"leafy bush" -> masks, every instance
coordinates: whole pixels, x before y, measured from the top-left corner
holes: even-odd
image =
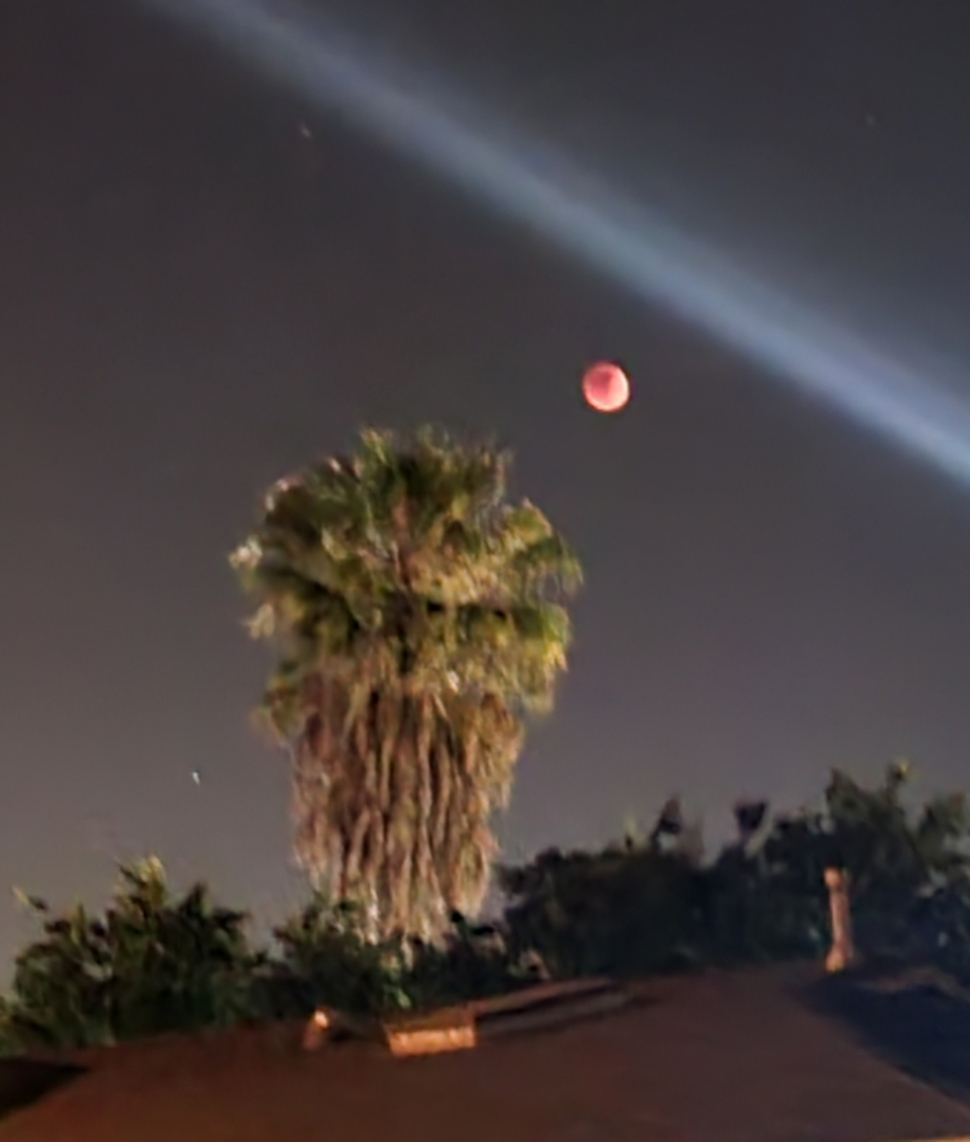
[[[113,902],[101,917],[79,906],[55,918],[41,900],[30,903],[43,920],[43,936],[18,955],[12,991],[0,1004],[0,1046],[9,1051],[106,1043],[162,1032],[225,1025],[239,1020],[305,1017],[319,1005],[376,1017],[412,1007],[429,1007],[509,991],[542,976],[635,975],[706,963],[736,964],[820,956],[829,941],[828,903],[823,874],[833,864],[848,872],[857,943],[867,958],[936,965],[970,983],[970,822],[962,795],[940,796],[909,814],[903,796],[910,771],[895,764],[876,788],[863,787],[839,771],[832,774],[821,809],[771,817],[764,801],[737,806],[737,838],[704,864],[697,834],[684,827],[677,801],[666,804],[646,841],[632,837],[596,852],[544,852],[522,867],[499,870],[508,903],[503,920],[494,926],[473,924],[455,914],[445,936],[433,945],[393,938],[375,942],[358,909],[317,896],[275,932],[274,954],[253,951],[246,938],[246,914],[214,906],[204,884],[177,898],[171,894],[160,862],[150,860],[124,869]]]
[[[451,928],[437,944],[398,940],[368,941],[360,911],[347,902],[331,906],[323,896],[315,896],[307,906],[274,933],[279,951],[258,984],[258,1008],[270,1018],[304,1016],[321,1006],[359,1015],[385,1015],[413,1008],[427,1008],[509,991],[534,979],[538,968],[528,957],[512,957],[500,929],[486,925],[473,925],[456,913],[451,919]]]
[[[412,1004],[407,987],[407,960],[405,946],[399,941],[368,941],[362,916],[355,906],[347,902],[331,906],[322,895],[315,895],[300,913],[274,931],[280,955],[270,962],[257,986],[259,1010],[269,1017],[292,1017],[308,1015],[317,1007],[328,1007],[356,1014],[383,1014],[407,1008]]]
[[[408,989],[416,1006],[430,1008],[510,992],[545,977],[546,968],[533,948],[517,954],[511,948],[507,934],[500,925],[473,924],[456,912],[451,918],[451,929],[441,943],[413,946],[411,966],[407,978]]]
[[[934,963],[965,978],[970,977],[970,857],[967,847],[969,821],[963,796],[954,794],[928,801],[915,816],[907,812],[902,795],[911,772],[899,762],[889,768],[882,783],[869,790],[839,771],[832,772],[822,808],[771,818],[764,802],[737,805],[738,836],[707,866],[696,860],[696,844],[688,845],[676,802],[666,805],[648,841],[612,845],[596,853],[544,852],[527,865],[502,871],[502,883],[511,900],[505,916],[514,946],[536,948],[556,975],[645,973],[685,964],[763,962],[820,955],[830,938],[824,870],[834,864],[848,872],[857,945],[867,957]]]
[[[107,1043],[161,1032],[223,1025],[249,1015],[251,980],[259,960],[249,949],[245,934],[246,914],[212,906],[206,887],[198,884],[179,900],[172,897],[160,862],[149,860],[121,870],[121,880],[113,902],[102,917],[93,917],[80,905],[59,918],[51,918],[43,901],[31,901],[36,911],[44,916],[44,936],[17,956],[12,992],[0,1011],[0,1027],[7,1049],[64,1048]]]
[[[860,947],[871,955],[910,962],[931,961],[966,978],[970,965],[970,822],[963,794],[951,794],[928,800],[914,817],[907,812],[901,795],[910,777],[909,767],[900,763],[889,768],[884,783],[872,791],[862,788],[844,774],[834,773],[826,794],[833,859],[849,872],[854,923]]]
[[[611,846],[598,853],[546,851],[524,868],[504,870],[501,883],[512,898],[506,916],[513,946],[522,951],[534,949],[556,977],[607,974],[625,975],[669,969],[694,957],[703,920],[703,875],[681,852],[666,853],[653,848]]]

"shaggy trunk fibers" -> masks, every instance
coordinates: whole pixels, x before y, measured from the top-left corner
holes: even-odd
[[[490,824],[492,813],[507,801],[521,738],[521,724],[502,702],[494,698],[441,700],[433,695],[374,691],[356,702],[344,685],[316,680],[310,714],[294,747],[294,807],[297,859],[331,900],[353,900],[362,906],[371,939],[406,933],[429,941],[442,934],[453,910],[470,916],[478,910],[485,894],[495,843]]]

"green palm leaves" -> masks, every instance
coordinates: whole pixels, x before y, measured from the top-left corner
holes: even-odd
[[[318,885],[336,898],[356,899],[364,908],[374,937],[399,931],[430,937],[441,931],[451,911],[473,912],[482,901],[494,848],[490,822],[493,811],[506,802],[522,739],[522,714],[550,708],[556,676],[565,668],[570,629],[564,601],[581,580],[578,561],[547,519],[532,503],[507,501],[508,455],[488,446],[460,446],[443,435],[426,429],[407,441],[385,432],[364,431],[357,454],[313,465],[272,488],[256,529],[232,557],[244,587],[257,603],[249,624],[253,636],[271,641],[277,660],[266,690],[262,711],[277,734],[293,747],[297,855]]]

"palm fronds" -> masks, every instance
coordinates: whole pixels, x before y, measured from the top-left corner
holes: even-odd
[[[464,447],[427,428],[405,441],[388,432],[364,431],[357,454],[312,465],[272,487],[255,529],[231,559],[255,605],[249,624],[253,636],[271,642],[276,658],[261,712],[278,736],[292,746],[297,856],[319,886],[335,899],[354,898],[366,909],[375,939],[398,931],[428,938],[444,929],[450,912],[475,913],[483,896],[494,846],[490,817],[507,800],[522,739],[524,713],[550,708],[556,676],[564,669],[571,631],[565,601],[582,579],[576,556],[536,506],[507,501],[508,456],[488,445]]]

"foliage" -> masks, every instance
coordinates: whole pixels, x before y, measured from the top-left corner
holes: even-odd
[[[840,771],[832,772],[822,808],[771,818],[765,802],[739,804],[736,809],[738,836],[707,866],[683,848],[684,831],[675,802],[665,806],[648,841],[609,846],[598,853],[543,853],[525,867],[502,870],[502,882],[511,899],[506,918],[515,946],[537,948],[555,974],[648,972],[676,964],[765,962],[820,954],[829,941],[829,913],[823,871],[834,864],[848,872],[857,944],[866,956],[936,963],[964,977],[970,976],[970,857],[967,850],[968,823],[964,799],[959,794],[932,799],[914,817],[906,811],[903,794],[909,775],[908,766],[891,765],[882,784],[868,790]]]
[[[270,1017],[306,1016],[320,1006],[360,1015],[385,1014],[411,1006],[407,977],[407,958],[401,941],[374,942],[366,938],[359,908],[347,902],[332,906],[317,893],[299,913],[274,931],[280,954],[270,964],[258,987],[260,1011]]]
[[[0,1050],[6,1053],[103,1045],[168,1031],[189,1031],[247,1020],[302,1019],[321,1006],[360,1016],[383,1016],[415,1006],[425,1007],[511,990],[535,977],[527,960],[512,962],[498,932],[456,918],[443,943],[430,945],[393,940],[375,943],[366,936],[358,908],[348,902],[332,906],[318,895],[275,931],[274,955],[252,953],[244,937],[244,914],[211,906],[205,886],[196,886],[180,899],[172,899],[159,862],[150,860],[121,870],[121,882],[112,905],[99,917],[78,906],[54,919],[40,899],[29,903],[44,918],[44,936],[20,954],[11,995],[0,1001]]]
[[[503,925],[473,924],[457,913],[452,916],[450,929],[443,941],[415,947],[407,983],[414,1005],[423,1008],[431,1008],[510,992],[545,978],[547,973],[544,963],[534,949],[526,949],[518,954],[512,949]]]
[[[358,907],[350,903],[331,905],[317,893],[307,906],[274,933],[280,954],[270,962],[259,988],[259,1010],[268,1017],[306,1016],[319,1006],[359,1015],[384,1015],[412,1008],[424,1009],[512,991],[542,976],[542,966],[533,955],[512,955],[500,927],[472,923],[455,913],[443,938],[431,943],[393,938],[375,943],[368,939]]]
[[[879,955],[904,960],[934,960],[965,976],[970,968],[970,855],[967,848],[970,826],[964,795],[950,794],[932,799],[922,806],[915,819],[906,811],[902,795],[911,773],[905,762],[889,767],[883,786],[867,791],[843,774],[835,772],[826,794],[831,826],[831,841],[834,860],[849,872],[854,922],[861,947]]]
[[[906,809],[904,793],[911,774],[905,762],[888,766],[883,782],[869,790],[838,769],[831,774],[822,809],[776,818],[760,838],[755,835],[725,849],[712,872],[718,906],[715,946],[730,957],[764,959],[819,952],[828,938],[828,902],[823,878],[825,867],[838,866],[848,873],[856,943],[866,956],[925,961],[947,959],[956,968],[959,948],[970,950],[970,863],[965,845],[968,821],[962,795],[949,795],[929,800],[915,816]]]
[[[446,931],[449,913],[475,914],[483,899],[495,846],[490,824],[493,812],[506,803],[522,739],[524,712],[549,708],[556,676],[565,668],[570,629],[564,599],[580,580],[579,564],[563,540],[534,504],[507,501],[508,455],[488,446],[463,447],[428,429],[406,441],[386,432],[364,431],[355,456],[323,461],[275,484],[255,529],[232,557],[244,588],[257,602],[249,630],[272,645],[277,661],[266,690],[262,711],[277,735],[292,747],[297,857],[329,899],[358,901],[368,938],[386,939],[398,934],[432,940]]]
[[[112,904],[100,918],[77,906],[61,917],[51,918],[43,901],[32,901],[34,908],[44,917],[44,936],[17,956],[12,992],[0,1012],[3,1040],[8,1048],[62,1048],[108,1043],[149,1034],[227,1024],[248,1014],[250,982],[258,961],[249,950],[244,930],[245,914],[212,906],[206,886],[196,885],[180,899],[172,897],[160,862],[151,859],[121,870],[121,879]]]
[[[109,1043],[141,1035],[222,1025],[239,1019],[304,1017],[319,1005],[377,1017],[409,1007],[425,1008],[513,990],[548,972],[557,977],[597,974],[636,975],[699,964],[755,963],[822,954],[829,940],[824,868],[838,864],[849,876],[857,943],[869,961],[887,957],[910,964],[934,964],[970,983],[970,858],[967,814],[962,796],[933,798],[913,814],[905,808],[908,768],[896,764],[873,789],[833,772],[821,807],[773,817],[763,801],[736,807],[737,837],[706,864],[675,799],[666,804],[645,840],[632,835],[597,852],[544,852],[522,867],[499,870],[508,906],[498,925],[477,925],[454,913],[444,934],[432,942],[394,936],[376,941],[358,903],[330,904],[319,894],[275,932],[274,954],[255,954],[245,939],[245,914],[216,907],[202,884],[174,898],[157,860],[124,869],[114,901],[101,917],[79,907],[53,918],[41,900],[30,902],[44,920],[44,936],[18,956],[12,994],[0,1004],[0,1039],[7,1050]]]
[[[500,879],[510,901],[505,918],[514,948],[536,950],[554,976],[613,974],[626,975],[670,969],[693,959],[703,921],[703,876],[693,853],[678,842],[682,833],[678,824],[673,845],[665,846],[660,842],[672,829],[661,817],[648,843],[640,844],[630,837],[623,845],[611,845],[597,853],[545,851],[524,867],[502,869]]]

